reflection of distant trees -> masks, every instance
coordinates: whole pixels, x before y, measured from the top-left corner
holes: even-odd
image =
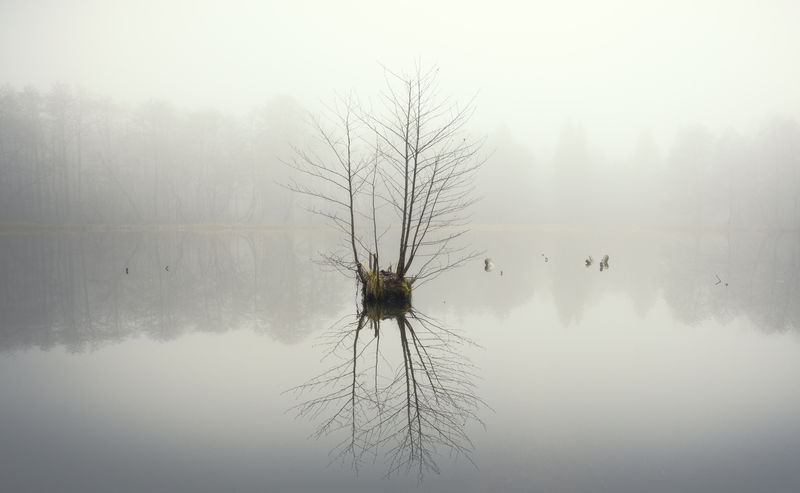
[[[793,232],[756,232],[734,231],[727,233],[705,232],[635,232],[594,230],[549,232],[535,231],[511,232],[507,231],[473,232],[471,238],[477,247],[484,248],[497,265],[492,273],[484,272],[482,261],[455,271],[416,294],[418,304],[427,302],[429,297],[442,308],[457,306],[464,315],[493,313],[501,318],[528,303],[535,297],[552,300],[562,324],[579,323],[593,316],[588,307],[598,304],[609,294],[620,294],[630,299],[637,314],[643,316],[662,298],[681,322],[692,324],[712,318],[724,323],[738,317],[747,317],[766,333],[800,329],[800,305],[792,300],[800,299],[800,238]],[[583,261],[586,255],[594,254],[595,260],[604,253],[610,254],[610,270],[600,273],[595,264],[587,269]],[[546,252],[550,261],[545,263],[540,252]],[[717,274],[722,281],[717,285]]]
[[[444,456],[463,456],[470,460],[472,445],[465,429],[470,422],[481,422],[476,412],[485,405],[474,393],[473,368],[461,351],[470,341],[415,311],[387,314],[368,308],[348,322],[346,318],[323,335],[329,358],[335,360],[332,367],[294,390],[305,400],[296,407],[299,415],[319,422],[315,437],[336,436],[340,439],[333,452],[335,458],[349,463],[357,470],[362,463],[385,453],[389,475],[399,472],[414,472],[421,480],[425,471],[439,472],[438,460]]]
[[[354,293],[342,276],[323,272],[311,261],[331,238],[324,232],[279,232],[200,234],[174,232],[56,233],[0,236],[0,350],[61,345],[77,350],[142,334],[165,341],[190,331],[224,331],[233,328],[251,328],[287,343],[298,341],[317,328],[318,320],[337,314]],[[552,301],[563,324],[578,323],[593,316],[587,309],[612,292],[629,297],[638,315],[645,315],[659,298],[663,298],[678,320],[691,324],[712,318],[722,322],[746,316],[765,332],[797,331],[800,325],[800,242],[794,233],[732,233],[512,232],[471,233],[474,246],[486,249],[497,263],[494,272],[484,272],[482,259],[422,288],[416,295],[418,305],[443,309],[458,306],[462,315],[493,313],[501,319],[536,296]],[[610,253],[610,271],[600,273],[595,267],[584,267],[585,255]],[[551,261],[545,263],[540,253],[547,252]]]
[[[0,235],[0,320],[0,350],[61,345],[77,350],[120,340],[142,334],[161,340],[169,340],[189,331],[224,331],[237,328],[251,328],[287,343],[298,341],[316,328],[319,319],[339,311],[348,291],[330,288],[344,279],[323,273],[309,260],[315,256],[318,246],[326,241],[325,234],[317,232],[283,233],[198,234],[174,232],[118,232],[114,233]]]
[[[748,234],[739,232],[727,236],[697,233],[673,239],[664,245],[664,255],[685,260],[669,263],[669,272],[665,275],[664,296],[679,320],[691,324],[712,318],[724,323],[740,316],[748,317],[763,332],[800,331],[800,309],[795,300],[800,299],[800,264],[797,259],[800,252],[800,239],[793,233]],[[722,280],[717,285],[716,275]]]

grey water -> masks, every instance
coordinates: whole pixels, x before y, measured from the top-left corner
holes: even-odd
[[[593,492],[754,491],[800,491],[800,391],[800,238],[794,233],[689,231],[533,229],[472,231],[467,241],[493,259],[494,268],[487,273],[483,256],[414,290],[413,309],[460,342],[445,360],[429,359],[433,366],[463,363],[470,390],[479,401],[472,417],[458,416],[463,448],[443,446],[456,428],[448,430],[431,449],[430,463],[392,470],[392,441],[373,443],[358,461],[336,451],[362,431],[381,410],[382,401],[365,399],[349,423],[315,435],[336,408],[298,417],[298,405],[325,394],[292,391],[348,359],[332,352],[328,335],[355,321],[360,304],[355,282],[317,262],[339,239],[328,232],[311,230],[206,232],[136,231],[8,233],[0,235],[0,489],[4,491],[494,491],[589,491]],[[381,325],[382,381],[405,384],[392,370],[403,357],[397,325],[388,320]],[[608,269],[599,270],[602,256],[609,255]],[[364,331],[362,342],[378,335]]]

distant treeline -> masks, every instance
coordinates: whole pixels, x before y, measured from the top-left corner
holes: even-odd
[[[510,223],[533,222],[603,225],[620,223],[660,226],[735,228],[765,230],[797,229],[800,225],[800,126],[795,120],[775,118],[752,135],[743,135],[730,131],[718,134],[699,127],[687,129],[678,134],[669,149],[658,149],[653,140],[645,136],[635,143],[631,155],[618,159],[603,157],[592,151],[590,141],[578,125],[567,125],[563,130],[550,166],[530,154],[523,145],[500,133],[494,140],[495,153],[478,185],[486,207],[477,213],[477,219],[482,222],[504,216]]]
[[[152,101],[131,108],[60,85],[43,94],[33,88],[0,87],[0,223],[83,224],[292,223],[303,223],[311,220],[295,202],[298,198],[277,184],[287,182],[288,169],[280,160],[290,155],[291,146],[309,138],[304,109],[287,97],[277,98],[244,117],[233,117],[214,111],[181,111],[164,102]],[[791,119],[774,119],[751,136],[728,132],[717,134],[697,127],[680,132],[669,149],[659,150],[648,138],[642,138],[631,155],[622,159],[599,157],[578,125],[565,126],[551,163],[530,154],[525,145],[498,131],[490,136],[488,148],[493,154],[479,176],[476,192],[484,198],[473,210],[475,221],[489,223],[641,224],[651,226],[713,227],[753,229],[796,229],[800,223],[800,125]]]
[[[289,145],[303,116],[301,111],[289,98],[279,98],[245,118],[233,118],[215,111],[181,112],[166,103],[154,101],[131,107],[121,106],[107,99],[93,97],[60,84],[44,94],[31,87],[19,90],[7,86],[0,89],[0,222],[152,224],[222,222],[286,222],[291,212],[291,194],[276,185],[285,169],[279,160]]]

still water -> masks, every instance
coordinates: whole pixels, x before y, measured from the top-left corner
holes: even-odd
[[[338,239],[321,231],[36,233],[0,235],[0,491],[456,491],[649,491],[800,491],[800,242],[796,234],[641,231],[487,230],[472,233],[469,241],[494,260],[495,269],[485,273],[483,257],[416,289],[412,313],[359,327],[357,291],[353,281],[316,263],[320,252],[335,248]],[[599,260],[608,253],[610,268],[599,271]]]

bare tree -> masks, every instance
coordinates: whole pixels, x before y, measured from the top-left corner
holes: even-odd
[[[365,244],[357,233],[355,224],[356,212],[355,202],[366,182],[369,174],[369,162],[354,151],[356,144],[356,120],[354,114],[354,103],[349,98],[338,102],[326,115],[333,121],[329,123],[321,117],[312,117],[311,122],[316,136],[316,145],[312,145],[307,148],[293,147],[294,155],[291,166],[302,174],[313,179],[315,183],[311,186],[293,180],[288,187],[295,192],[313,197],[322,202],[323,208],[313,207],[310,212],[323,216],[349,239],[349,247],[353,255],[351,263],[336,254],[329,254],[327,258],[335,265],[356,271],[363,282],[366,274],[359,259],[359,250],[365,249]]]
[[[484,139],[474,140],[466,136],[465,128],[474,112],[473,100],[463,107],[438,94],[438,69],[424,70],[418,67],[412,74],[406,75],[385,70],[386,85],[375,108],[366,108],[347,98],[331,109],[327,118],[333,126],[325,127],[321,117],[313,118],[314,130],[325,154],[306,148],[296,147],[291,166],[313,179],[311,184],[292,182],[289,189],[314,197],[326,206],[311,210],[325,217],[347,236],[352,255],[328,257],[337,265],[356,272],[366,291],[380,298],[382,291],[392,283],[408,292],[413,281],[428,279],[475,256],[477,252],[470,252],[454,246],[453,241],[466,232],[467,210],[474,201],[472,184],[475,173],[484,161],[480,154]],[[400,222],[395,262],[383,271],[379,267],[379,242],[386,230],[379,233],[378,209],[387,203]],[[367,223],[368,234],[358,227],[362,220]]]
[[[463,107],[438,95],[438,68],[427,70],[418,67],[412,74],[400,74],[386,70],[386,87],[381,97],[381,112],[363,112],[362,117],[365,124],[377,137],[377,152],[382,158],[381,174],[388,200],[401,219],[397,266],[397,277],[404,278],[408,275],[415,260],[422,259],[422,264],[411,278],[416,279],[431,277],[448,268],[458,265],[474,255],[451,247],[451,241],[465,233],[466,211],[475,199],[471,197],[473,176],[483,162],[480,153],[484,140],[471,140],[465,134],[465,127],[474,112],[473,100]]]

